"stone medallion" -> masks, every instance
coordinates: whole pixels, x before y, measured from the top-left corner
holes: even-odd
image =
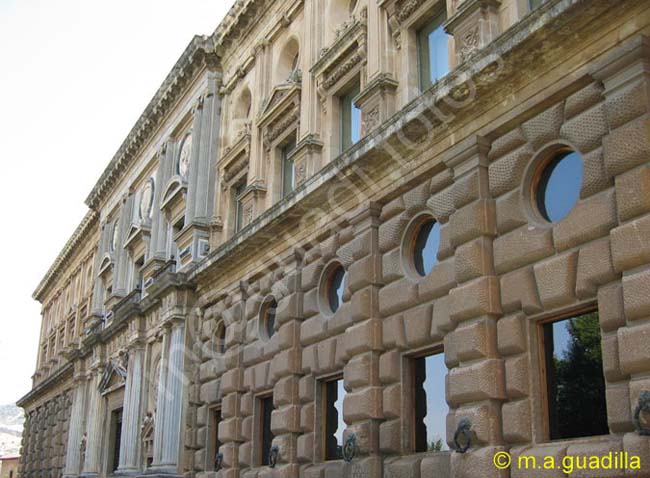
[[[155,185],[154,179],[152,176],[143,187],[141,193],[140,203],[139,207],[140,219],[143,221],[150,219],[152,210],[153,201]]]
[[[179,175],[185,179],[187,179],[189,170],[190,162],[192,147],[192,138],[191,134],[188,134],[183,142],[180,153],[178,163],[178,171]]]

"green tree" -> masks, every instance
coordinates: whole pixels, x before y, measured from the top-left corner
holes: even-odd
[[[558,429],[560,437],[572,437],[608,434],[604,379],[602,365],[601,338],[598,312],[592,312],[567,321],[567,330],[570,336],[570,342],[566,355],[560,358],[554,357],[557,385],[556,391],[558,418]]]

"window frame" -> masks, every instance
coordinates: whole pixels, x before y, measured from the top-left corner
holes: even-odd
[[[208,418],[206,444],[206,456],[205,471],[215,471],[215,465],[216,457],[222,444],[219,438],[219,429],[218,431],[219,424],[223,421],[222,408],[221,404],[208,408]]]
[[[358,77],[353,80],[337,95],[339,106],[339,123],[340,153],[342,153],[362,139],[361,130],[362,110],[355,105],[354,100],[361,92],[361,81]],[[353,131],[354,115],[351,108],[356,108],[359,112],[358,137],[357,141],[353,141]]]
[[[430,50],[428,40],[429,35],[435,31],[438,27],[443,27],[448,18],[445,4],[437,7],[432,11],[427,19],[414,29],[417,64],[418,85],[420,93],[422,93],[430,88],[447,75],[444,75],[434,81],[431,80]],[[449,61],[450,48],[449,47],[449,38],[447,38],[448,74],[451,70],[451,65]],[[428,70],[423,69],[426,63]]]
[[[416,444],[417,444],[415,423],[417,418],[414,404],[415,398],[415,362],[430,356],[441,355],[447,369],[446,374],[449,375],[449,369],[446,365],[444,346],[441,342],[436,344],[402,356],[403,372],[402,383],[405,384],[405,394],[403,404],[402,416],[408,417],[408,420],[403,420],[402,428],[403,442],[403,451],[407,454],[419,455],[429,453],[439,453],[444,452],[424,451],[417,451]],[[443,394],[446,398],[446,382]],[[446,434],[443,439],[446,445]],[[447,405],[448,410],[451,408]]]
[[[246,181],[247,180],[243,179],[232,186],[232,191],[234,204],[233,217],[233,234],[239,233],[243,228],[243,213],[244,215],[242,196],[246,188]]]
[[[294,191],[296,186],[295,181],[296,177],[295,170],[295,160],[293,159],[297,144],[295,133],[288,135],[287,139],[279,146],[280,166],[280,198],[282,199],[288,196]],[[291,180],[291,185],[290,189],[287,189],[286,178],[288,164],[290,164],[292,177]]]
[[[328,454],[327,440],[328,432],[328,421],[329,409],[328,404],[329,400],[328,385],[334,383],[342,382],[345,390],[344,375],[342,371],[332,375],[321,377],[317,381],[319,391],[321,415],[320,424],[320,460],[323,462],[329,462],[342,460],[344,458],[330,457]],[[343,406],[341,406],[340,412],[343,417]],[[341,442],[341,446],[345,445]]]
[[[257,443],[255,447],[257,456],[256,456],[254,461],[257,466],[262,467],[269,465],[268,459],[273,443],[274,435],[271,427],[272,423],[272,414],[275,409],[275,406],[273,402],[273,394],[272,391],[256,396],[256,410],[258,414],[257,421],[258,429],[256,435]],[[270,412],[268,418],[268,438],[269,436],[268,449],[265,454],[265,450],[267,447],[265,441],[266,434],[265,433],[265,416],[267,409],[269,402],[270,404]]]

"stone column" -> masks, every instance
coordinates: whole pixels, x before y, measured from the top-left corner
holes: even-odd
[[[68,436],[64,477],[73,477],[79,474],[81,467],[81,450],[80,446],[83,433],[84,419],[86,415],[85,403],[86,393],[86,382],[85,377],[78,377],[75,382],[76,384],[74,391]]]
[[[104,400],[99,389],[102,373],[102,367],[97,367],[91,372],[88,383],[89,390],[88,407],[88,418],[86,430],[86,446],[85,459],[82,474],[94,476],[100,474],[100,464],[103,434]]]
[[[169,355],[169,329],[163,329],[162,348],[160,363],[160,374],[158,378],[158,385],[156,401],[154,440],[154,454],[152,467],[160,466],[162,462],[163,438],[163,426],[165,414],[166,401],[166,390],[167,366]]]
[[[196,101],[196,105],[192,108],[193,118],[191,133],[192,137],[192,143],[190,164],[187,181],[188,185],[185,214],[185,226],[191,224],[195,215],[194,211],[198,193],[197,189],[199,177],[199,163],[203,154],[202,150],[203,114],[205,98],[202,94]]]
[[[165,188],[169,180],[172,176],[174,163],[173,159],[174,149],[171,143],[167,142],[162,145],[158,155],[159,166],[156,174],[152,220],[152,234],[148,259],[157,259],[163,261],[167,260],[167,222],[160,209]]]
[[[125,390],[123,414],[120,449],[120,460],[118,472],[126,474],[139,472],[140,456],[140,438],[141,406],[144,390],[143,384],[144,356],[144,349],[141,344],[137,344],[133,348],[129,358],[128,369]]]
[[[114,277],[113,294],[119,296],[125,296],[128,292],[129,285],[127,282],[129,267],[130,266],[128,252],[123,246],[126,235],[130,226],[134,199],[134,195],[130,195],[124,198],[120,210],[120,214],[118,224],[117,244],[115,246],[115,251],[113,251],[115,264],[114,267]]]
[[[94,315],[100,316],[103,314],[104,302],[103,285],[101,280],[97,280],[97,276],[102,257],[107,250],[107,244],[109,240],[109,231],[104,221],[100,227],[101,230],[98,248],[98,252],[95,257],[93,270],[94,276],[95,274],[92,301],[92,310]]]
[[[184,370],[185,339],[184,322],[179,321],[172,324],[169,341],[167,375],[164,392],[166,399],[165,415],[162,422],[163,431],[161,462],[162,466],[177,467],[181,434],[181,417],[183,409],[183,392],[185,379]]]

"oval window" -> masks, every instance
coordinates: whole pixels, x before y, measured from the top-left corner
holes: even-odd
[[[339,309],[343,301],[345,270],[342,265],[338,264],[333,267],[328,276],[326,293],[328,306],[331,312],[334,313]]]
[[[544,219],[552,223],[558,222],[569,214],[579,199],[583,176],[582,160],[578,152],[570,150],[565,150],[556,154],[540,168],[538,179],[534,186],[534,195],[538,211]]]
[[[413,265],[416,271],[420,276],[425,277],[430,273],[437,262],[437,256],[440,243],[440,224],[432,218],[428,218],[422,222],[416,231],[413,242],[412,255]]]
[[[275,333],[275,322],[277,306],[277,302],[274,298],[270,298],[265,301],[262,307],[260,318],[260,333],[261,337],[265,340],[269,340]]]

